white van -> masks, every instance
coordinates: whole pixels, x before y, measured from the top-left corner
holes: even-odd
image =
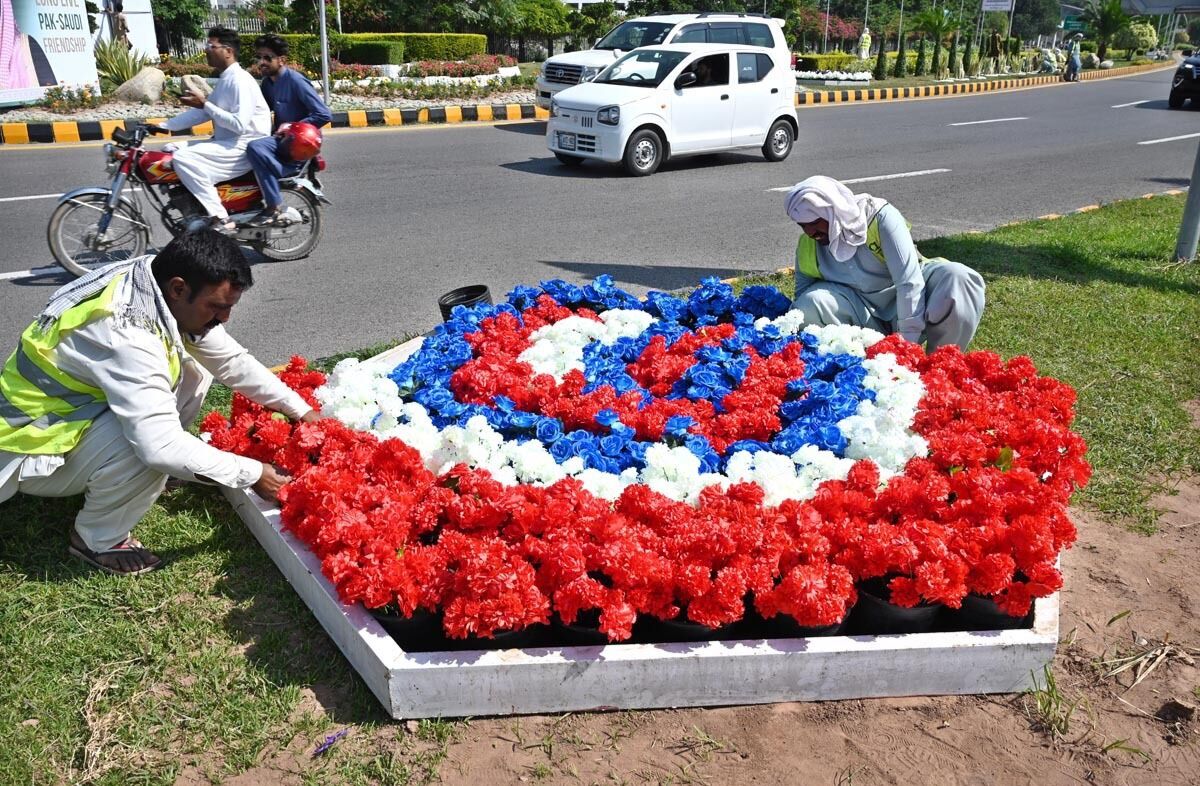
[[[795,107],[795,82],[787,60],[778,63],[772,53],[756,47],[705,44],[675,45],[640,48],[628,53],[588,82],[562,91],[553,99],[547,129],[547,146],[564,165],[577,166],[587,159],[623,164],[628,172],[638,177],[653,174],[668,157],[759,147],[769,161],[783,161],[791,151],[798,129]]]
[[[622,55],[636,48],[667,43],[714,43],[760,47],[777,53],[776,62],[783,62],[792,67],[791,55],[783,31],[784,20],[759,15],[713,12],[714,13],[654,15],[624,21],[598,41],[591,49],[566,53],[546,59],[536,81],[536,102],[539,107],[547,110],[554,95],[565,88],[588,81]]]

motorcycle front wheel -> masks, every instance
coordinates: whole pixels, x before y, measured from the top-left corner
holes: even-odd
[[[104,238],[99,237],[99,223],[108,211],[106,194],[97,193],[81,195],[59,204],[51,216],[47,231],[48,242],[53,255],[58,264],[77,277],[86,275],[95,269],[111,263],[130,259],[144,254],[149,240],[148,228],[139,215],[123,202],[114,209]]]
[[[294,210],[301,216],[299,221],[288,226],[289,234],[261,242],[254,247],[264,256],[272,260],[287,261],[303,258],[311,253],[319,242],[322,231],[320,207],[315,197],[306,191],[298,189],[287,189],[282,191],[285,209]]]

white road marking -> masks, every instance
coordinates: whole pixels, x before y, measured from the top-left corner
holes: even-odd
[[[33,195],[12,197],[4,197],[0,198],[0,203],[18,201],[60,198],[65,192],[55,193]],[[135,187],[129,191],[138,192],[143,190],[139,187]]]
[[[1193,133],[1184,135],[1170,137],[1143,141],[1136,143],[1139,145],[1148,145],[1193,138],[1200,137],[1200,133]]]
[[[936,169],[930,169],[884,175],[842,180],[840,181],[844,184],[852,184],[895,179],[913,177],[934,174],[946,173],[953,170],[945,168],[938,168]],[[786,186],[766,189],[772,192],[784,192],[789,191],[795,186]]]
[[[1002,118],[954,123],[948,124],[948,126],[966,126],[980,124],[985,124],[1015,121],[1026,120],[1030,119],[1027,117],[1010,117],[1006,118]]]
[[[15,271],[4,273],[0,273],[0,280],[12,280],[50,275],[65,272],[61,267],[55,266],[51,266],[19,271]]]
[[[1115,105],[1110,108],[1123,108],[1135,106],[1146,103],[1148,103],[1154,99],[1146,99]]]

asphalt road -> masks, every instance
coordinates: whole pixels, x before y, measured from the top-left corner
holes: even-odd
[[[917,239],[967,231],[1187,185],[1198,138],[1141,143],[1200,132],[1200,112],[1167,110],[1170,70],[1125,78],[977,96],[888,103],[835,105],[801,109],[799,145],[787,161],[772,165],[756,154],[730,154],[672,161],[651,178],[631,179],[614,168],[589,165],[575,171],[559,166],[544,145],[544,123],[338,131],[329,135],[324,183],[332,201],[321,246],[308,260],[255,265],[256,284],[235,312],[229,330],[265,361],[278,362],[294,352],[317,357],[428,329],[438,318],[436,296],[463,283],[487,283],[497,298],[514,285],[557,276],[580,282],[606,271],[635,293],[690,285],[705,276],[771,269],[790,263],[798,230],[783,213],[780,189],[814,173],[850,180],[936,169],[945,171],[852,185],[892,200],[912,223]],[[15,337],[66,276],[13,274],[52,263],[44,232],[54,199],[22,199],[104,181],[100,148],[85,146],[0,146],[0,336]]]

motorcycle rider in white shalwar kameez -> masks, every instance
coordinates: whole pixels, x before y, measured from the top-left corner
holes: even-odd
[[[218,229],[228,232],[235,228],[227,221],[228,213],[221,203],[215,184],[249,172],[251,167],[246,151],[249,142],[269,135],[271,127],[270,110],[256,80],[237,63],[239,39],[236,32],[222,27],[209,30],[206,59],[219,75],[218,83],[207,98],[195,90],[182,97],[180,101],[192,108],[164,122],[161,127],[171,131],[181,131],[211,120],[214,131],[210,139],[191,143],[175,152],[173,166],[185,186],[199,201]]]

